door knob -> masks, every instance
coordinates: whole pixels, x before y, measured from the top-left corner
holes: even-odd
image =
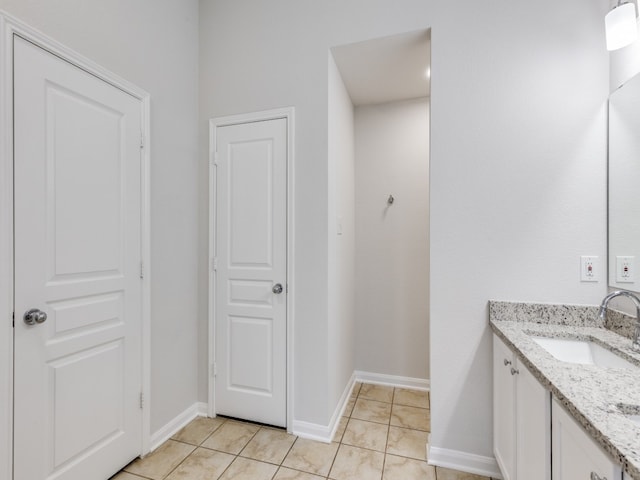
[[[272,291],[275,294],[280,294],[283,292],[283,288],[282,284],[278,283],[273,286]]]
[[[43,324],[47,319],[47,314],[44,312],[36,308],[37,309],[31,309],[26,312],[23,317],[24,322],[28,325]]]

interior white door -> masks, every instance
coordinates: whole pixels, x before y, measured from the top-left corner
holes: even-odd
[[[15,299],[14,480],[79,480],[108,478],[141,453],[142,418],[140,402],[141,382],[141,176],[140,147],[142,110],[140,101],[77,67],[16,36],[14,44],[15,216]],[[32,325],[27,324],[22,317],[30,308],[42,311],[27,318]]]
[[[215,412],[219,414],[286,427],[286,287],[287,129],[286,118],[220,127],[216,128],[216,154],[215,315]]]

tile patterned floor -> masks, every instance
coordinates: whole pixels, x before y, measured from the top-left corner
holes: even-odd
[[[327,444],[295,437],[281,430],[223,418],[197,418],[148,456],[134,461],[110,480],[400,480],[490,480],[490,478],[427,465],[425,447],[430,426],[429,393],[420,391],[357,383],[339,425],[333,443]]]

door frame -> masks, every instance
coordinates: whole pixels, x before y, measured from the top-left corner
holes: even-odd
[[[286,273],[287,277],[286,322],[286,427],[288,432],[292,432],[294,407],[293,395],[294,375],[293,359],[294,355],[294,293],[295,289],[294,274],[294,218],[294,161],[295,107],[286,107],[264,111],[212,118],[209,121],[209,203],[209,232],[208,319],[209,339],[208,352],[208,417],[215,417],[215,380],[214,373],[215,351],[215,328],[216,324],[215,305],[215,293],[216,281],[214,268],[216,221],[216,162],[217,128],[241,124],[280,119],[286,119],[287,144],[286,181],[287,188],[286,197],[286,222],[287,262]]]
[[[12,479],[13,473],[13,343],[14,332],[12,320],[14,313],[14,265],[13,142],[13,38],[18,36],[125,92],[141,102],[143,137],[141,141],[142,154],[141,169],[141,256],[144,268],[142,283],[142,338],[142,393],[144,401],[142,412],[142,442],[139,454],[148,454],[150,445],[150,343],[150,143],[150,97],[148,93],[60,43],[54,40],[0,9],[0,353],[0,374],[0,431],[6,432],[0,438],[0,478]]]

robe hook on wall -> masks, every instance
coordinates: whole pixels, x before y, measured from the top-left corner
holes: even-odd
[[[388,205],[392,205],[393,204],[395,200],[393,196],[394,195],[389,195],[388,200],[387,198],[387,203]]]

